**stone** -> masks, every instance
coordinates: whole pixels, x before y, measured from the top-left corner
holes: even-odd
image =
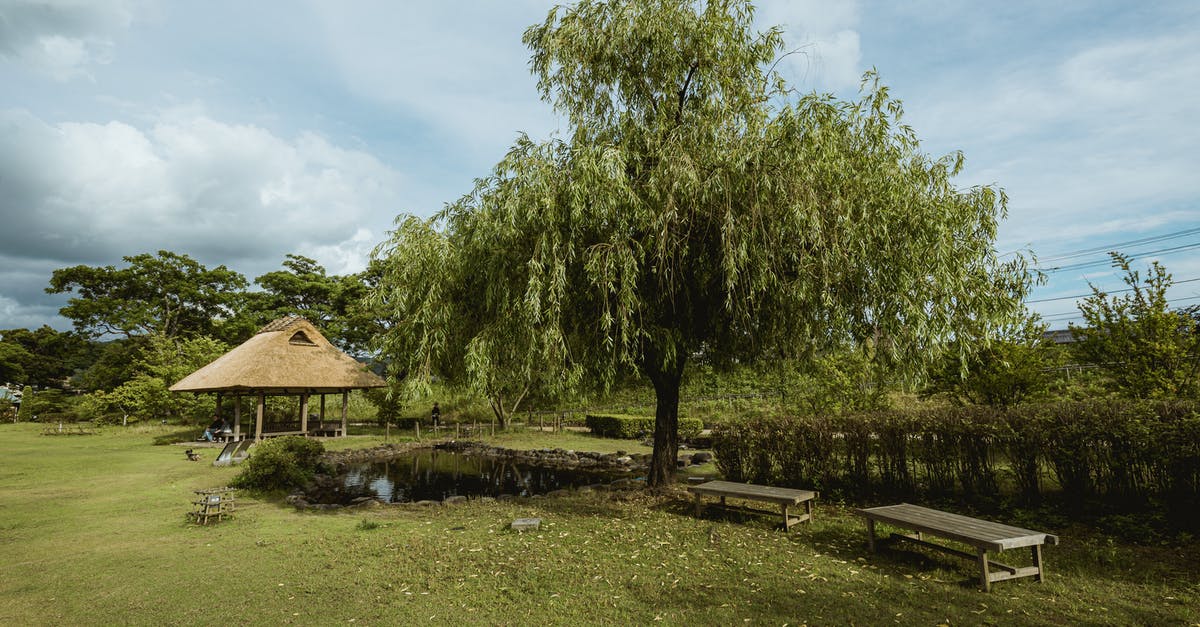
[[[466,496],[458,495],[446,497],[443,502],[446,505],[453,505],[464,504],[468,500]]]
[[[712,461],[713,457],[711,453],[707,452],[698,452],[691,455],[690,460],[692,464],[697,465],[703,464]]]
[[[557,489],[546,493],[546,497],[551,497],[555,498],[569,495],[569,491],[565,489]]]
[[[629,464],[633,461],[631,457],[627,455],[619,457],[614,461],[621,464]]]
[[[515,496],[511,494],[501,494],[496,497],[496,501],[506,502],[510,501],[515,500]]]
[[[417,506],[428,507],[438,505],[441,503],[437,501],[427,500],[420,500],[413,503]]]
[[[537,530],[540,528],[541,518],[517,518],[511,524],[511,528],[519,532]]]

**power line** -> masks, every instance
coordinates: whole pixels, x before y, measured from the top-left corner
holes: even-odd
[[[1027,304],[1050,302],[1082,298],[1093,296],[1093,293],[1086,294],[1042,299],[1024,301]],[[1134,291],[1135,287],[1117,290],[1100,290],[1106,294],[1114,294]],[[1176,285],[1193,282],[1200,281],[1200,277],[1177,281],[1173,281],[1171,285]]]
[[[1064,312],[1044,315],[1040,318],[1047,321],[1056,320],[1067,320],[1082,317],[1082,313],[1077,310],[1070,312]],[[1187,297],[1172,299],[1168,299],[1168,303],[1173,305],[1179,303],[1200,300],[1200,296]]]
[[[1183,237],[1200,232],[1200,227],[1190,228],[1164,234],[1101,246],[1058,254],[1039,260],[1039,262],[1046,262],[1064,260],[1101,252],[1106,252],[1122,248]]]
[[[1129,259],[1131,260],[1150,255],[1162,255],[1175,253],[1193,249],[1200,248],[1200,242],[1194,242],[1189,244],[1149,251],[1140,252],[1135,256],[1130,254]],[[1098,260],[1048,268],[1040,268],[1041,271],[1047,273],[1054,273],[1082,269],[1095,266],[1111,264],[1112,260]]]

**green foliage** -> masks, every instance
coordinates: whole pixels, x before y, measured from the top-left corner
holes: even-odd
[[[1024,259],[1000,264],[992,245],[1007,199],[990,186],[962,190],[953,181],[962,166],[962,155],[928,158],[902,117],[902,105],[869,73],[859,101],[842,103],[827,95],[799,96],[770,68],[784,48],[780,29],[757,32],[748,2],[584,2],[557,8],[524,35],[541,96],[570,122],[564,138],[540,142],[522,136],[489,175],[432,221],[407,217],[376,254],[388,267],[373,300],[393,321],[381,345],[397,371],[426,380],[436,366],[462,355],[474,387],[519,398],[530,385],[561,395],[591,384],[606,388],[632,370],[642,373],[656,388],[658,426],[650,483],[669,482],[676,451],[679,386],[686,363],[694,354],[732,362],[792,355],[878,341],[876,359],[911,375],[959,341],[958,331],[978,321],[1009,316],[1029,284]]]
[[[53,273],[47,293],[76,293],[59,313],[73,321],[78,331],[93,334],[111,334],[132,337],[136,335],[186,336],[210,334],[216,329],[216,320],[228,318],[233,314],[230,306],[247,284],[243,276],[222,266],[210,270],[187,255],[161,250],[156,255],[144,254],[124,257],[126,268],[79,266],[57,269]]]
[[[146,339],[138,360],[133,366],[133,377],[110,391],[98,390],[85,397],[81,410],[98,422],[112,422],[168,419],[188,423],[203,421],[213,414],[213,398],[203,395],[187,395],[170,393],[169,386],[227,352],[229,347],[220,341],[207,337],[196,337],[188,339],[173,339],[161,336],[152,336]]]
[[[1033,503],[1052,493],[1071,505],[1130,512],[1151,504],[1165,504],[1171,514],[1181,516],[1200,505],[1200,407],[1194,402],[1099,401],[1017,405],[1006,407],[967,406],[909,411],[888,411],[845,416],[810,416],[758,419],[722,424],[714,428],[714,450],[719,468],[729,480],[812,488],[855,495],[885,495],[892,498],[962,495],[974,499],[1018,498]]]
[[[60,387],[74,372],[87,366],[94,350],[89,341],[79,334],[70,332],[60,332],[46,325],[35,330],[15,329],[0,331],[0,382],[26,383],[40,387]]]
[[[23,421],[50,422],[75,422],[78,418],[73,397],[58,389],[45,389],[35,392],[28,386],[22,391],[22,401],[19,413],[18,420]]]
[[[22,402],[18,411],[17,419],[21,422],[27,422],[32,421],[33,417],[34,401],[34,393],[31,386],[25,386],[22,391]]]
[[[255,445],[252,449],[250,458],[242,465],[241,473],[233,480],[232,485],[238,487],[268,491],[287,490],[302,486],[313,478],[317,473],[328,471],[322,459],[325,449],[320,442],[299,436],[286,436],[268,440]]]
[[[921,392],[924,397],[943,396],[960,405],[968,404],[1004,406],[1044,399],[1052,383],[1051,369],[1056,365],[1058,353],[1044,337],[1045,326],[1033,316],[1028,316],[1019,322],[1003,326],[994,337],[977,337],[972,351],[964,357],[956,355],[949,356],[931,369],[929,385]]]
[[[1128,257],[1113,252],[1113,265],[1125,272],[1124,281],[1132,292],[1121,296],[1110,296],[1093,285],[1093,294],[1079,304],[1086,326],[1072,328],[1077,341],[1073,347],[1079,361],[1097,366],[1106,373],[1119,393],[1130,398],[1171,398],[1195,395],[1200,388],[1200,329],[1196,319],[1183,312],[1170,310],[1166,293],[1172,284],[1171,275],[1157,262],[1152,263],[1149,274],[1143,281],[1138,271],[1132,269]]]
[[[365,350],[371,336],[380,326],[361,303],[369,285],[375,281],[380,270],[376,265],[362,273],[342,276],[327,275],[325,268],[312,259],[301,255],[287,254],[283,263],[284,269],[270,272],[256,278],[254,282],[262,287],[264,291],[245,294],[247,313],[258,326],[285,315],[300,315],[312,322],[330,342],[349,352],[359,353]]]
[[[37,359],[21,345],[6,341],[0,341],[0,382],[16,384],[24,384],[28,378],[26,368]]]
[[[586,425],[593,434],[603,437],[625,439],[644,438],[654,432],[655,418],[651,417],[613,414],[595,415],[590,414],[585,417]],[[698,436],[703,428],[702,421],[692,418],[679,418],[679,435],[681,439],[690,439]]]

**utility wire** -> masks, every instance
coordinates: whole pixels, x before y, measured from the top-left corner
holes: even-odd
[[[1040,260],[1038,262],[1050,262],[1064,260],[1101,252],[1106,252],[1127,247],[1185,237],[1200,232],[1200,227],[1181,230],[1159,235],[1091,248],[1057,254]]]
[[[1049,302],[1082,298],[1093,296],[1093,292],[1087,294],[1032,300],[1025,301],[1026,304]],[[1134,291],[1135,287],[1116,290],[1101,290],[1102,293],[1109,294],[1121,293]],[[1200,281],[1200,277],[1172,282],[1172,286],[1175,285]]]
[[[1107,265],[1112,263],[1111,259],[1083,262],[1061,266],[1039,268],[1042,272],[1049,273],[1055,273],[1074,270],[1103,265]],[[1150,255],[1157,255],[1170,254],[1198,248],[1200,248],[1200,242],[1196,242],[1178,246],[1137,253],[1128,257],[1131,260]]]

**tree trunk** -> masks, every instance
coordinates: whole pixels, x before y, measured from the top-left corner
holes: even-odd
[[[678,444],[678,414],[680,389],[685,360],[684,355],[677,355],[675,364],[663,365],[660,360],[647,359],[644,369],[654,386],[656,397],[656,414],[652,460],[647,480],[649,487],[667,486],[672,483],[677,464]]]

